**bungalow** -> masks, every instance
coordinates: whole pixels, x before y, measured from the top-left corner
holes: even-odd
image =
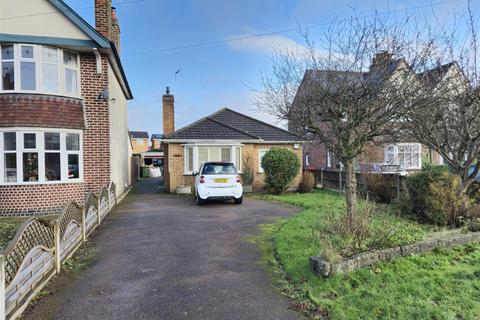
[[[226,161],[234,163],[241,173],[248,165],[254,173],[253,190],[264,189],[264,172],[261,166],[261,159],[269,149],[277,147],[293,150],[301,162],[302,156],[302,139],[286,130],[282,129],[227,108],[223,108],[214,113],[174,132],[174,98],[167,87],[167,91],[163,98],[164,147],[165,156],[164,171],[166,192],[175,193],[178,187],[190,187],[194,185],[193,171],[197,171],[202,163],[208,161]],[[289,188],[297,189],[301,179],[301,169]]]
[[[2,0],[0,4],[0,63],[1,67],[0,90],[0,215],[24,215],[57,212],[67,201],[74,200],[83,204],[86,192],[97,192],[103,186],[107,186],[113,181],[117,186],[117,196],[123,192],[129,183],[129,159],[131,152],[128,141],[127,114],[127,102],[132,96],[118,53],[120,42],[120,30],[117,17],[110,0],[95,0],[95,29],[61,0]]]

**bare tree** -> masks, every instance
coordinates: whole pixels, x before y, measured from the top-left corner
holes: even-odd
[[[455,174],[459,175],[462,180],[460,192],[465,192],[480,171],[480,106],[479,71],[478,24],[469,5],[468,11],[456,21],[455,25],[448,28],[437,20],[438,35],[432,43],[433,52],[423,64],[435,67],[419,74],[418,80],[422,87],[416,94],[405,98],[410,104],[415,105],[404,123],[404,128],[416,139],[440,154]]]
[[[411,67],[423,62],[431,50],[428,39],[430,34],[423,38],[418,31],[418,21],[408,18],[392,22],[391,17],[376,16],[368,18],[353,18],[346,20],[334,21],[322,36],[319,44],[312,43],[308,34],[304,34],[305,50],[298,52],[278,53],[274,59],[272,75],[262,77],[263,90],[258,96],[258,107],[288,122],[290,129],[305,135],[310,140],[320,141],[344,164],[346,175],[346,195],[347,213],[351,219],[356,215],[357,194],[356,185],[356,158],[364,152],[366,146],[383,136],[394,133],[398,122],[404,119],[413,105],[405,104],[404,97],[412,95],[416,89],[411,85],[416,76]],[[409,63],[402,57],[409,56]]]

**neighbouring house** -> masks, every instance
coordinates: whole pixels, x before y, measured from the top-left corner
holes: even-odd
[[[368,144],[362,156],[357,159],[357,169],[372,171],[399,171],[407,173],[421,170],[423,160],[435,164],[443,164],[443,158],[436,152],[416,141],[403,140],[395,141],[388,137],[382,137],[374,143]],[[302,112],[302,100],[309,97],[312,93],[316,86],[327,81],[342,81],[349,80],[354,81],[355,77],[369,77],[369,72],[364,73],[345,71],[315,70],[307,70],[299,87],[292,106],[293,112]],[[310,141],[304,144],[304,154],[303,161],[305,168],[316,169],[326,169],[337,170],[342,169],[342,165],[329,149],[319,141]],[[451,63],[413,76],[419,81],[423,81],[432,87],[432,93],[435,87],[447,85],[452,79],[462,75],[462,71],[457,63]],[[392,54],[385,52],[381,52],[372,60],[371,71],[374,65],[385,71],[382,75],[384,81],[389,81],[398,71],[411,70],[404,58],[394,59]],[[296,128],[293,123],[289,123],[289,130],[301,134],[303,128]]]
[[[131,141],[132,149],[132,153],[135,154],[140,154],[146,152],[149,148],[149,136],[148,132],[142,131],[129,131],[130,143]]]
[[[165,154],[165,188],[167,192],[175,193],[178,187],[193,186],[195,178],[191,173],[198,170],[203,162],[210,161],[224,161],[233,162],[241,173],[245,168],[245,164],[249,159],[254,173],[253,190],[264,189],[264,173],[261,164],[261,159],[268,150],[276,147],[289,149],[296,153],[301,161],[302,157],[302,138],[282,129],[227,108],[223,108],[214,113],[178,130],[174,131],[174,97],[167,88],[167,92],[163,97],[163,118]],[[292,189],[297,189],[301,179],[301,169],[290,187]]]
[[[108,186],[112,181],[116,183],[117,196],[124,192],[129,183],[129,158],[131,154],[127,123],[127,100],[132,99],[132,94],[119,57],[120,29],[116,13],[109,0],[94,0],[96,28],[91,26],[61,0],[1,0],[0,5],[0,62],[1,66],[0,91],[0,215],[23,215],[49,213],[55,212],[68,201],[73,200],[83,204],[86,193],[97,192],[103,186]]]
[[[151,148],[155,150],[158,150],[162,151],[163,149],[163,144],[162,146],[163,138],[164,138],[163,134],[152,134],[151,139]]]

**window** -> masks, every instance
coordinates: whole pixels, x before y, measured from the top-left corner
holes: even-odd
[[[241,150],[241,146],[210,146],[202,145],[198,146],[194,145],[185,146],[184,155],[184,168],[185,174],[189,174],[196,170],[197,171],[204,162],[213,162],[215,161],[230,162],[234,163],[238,171],[241,171],[241,161],[242,157]]]
[[[71,96],[79,96],[80,91],[79,84],[79,62],[77,54],[52,47],[26,44],[4,44],[0,46],[1,51],[0,60],[1,69],[0,86],[0,91],[33,92],[60,94]]]
[[[307,154],[305,156],[305,165],[306,167],[310,166],[310,156],[311,155]]]
[[[384,162],[389,165],[399,165],[401,169],[406,169],[404,170],[413,169],[421,169],[421,145],[418,143],[401,143],[399,144],[386,146],[385,149]]]
[[[238,173],[234,165],[230,164],[229,164],[208,163],[204,166],[202,173],[200,174],[207,174],[211,175],[216,174],[234,174]]]
[[[331,168],[332,167],[331,154],[330,150],[327,150],[327,168]]]
[[[10,131],[0,132],[0,163],[3,169],[0,175],[0,184],[17,183],[36,183],[76,181],[81,181],[82,167],[81,131],[60,131],[40,130],[36,129],[35,131]]]
[[[262,149],[260,150],[259,151],[259,163],[258,172],[260,173],[264,173],[264,170],[261,164],[262,162],[262,160],[265,155],[269,150],[270,149]]]
[[[2,81],[2,90],[14,90],[14,45],[1,45],[1,51]]]

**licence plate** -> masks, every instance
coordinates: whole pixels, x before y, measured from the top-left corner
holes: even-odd
[[[214,183],[226,183],[228,182],[228,178],[215,178],[214,181]]]

